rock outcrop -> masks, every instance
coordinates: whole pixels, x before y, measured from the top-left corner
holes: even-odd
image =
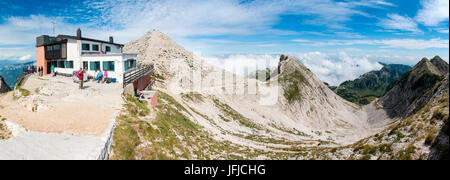
[[[153,30],[148,32],[143,36],[139,39],[126,43],[123,49],[124,53],[137,53],[139,59],[140,65],[155,64],[155,72],[163,76],[168,76],[170,65],[170,61],[175,59],[184,61],[188,64],[192,66],[194,59],[194,55],[173,41],[171,38],[157,30]]]
[[[446,72],[444,67],[449,65],[445,61],[441,61],[434,57],[433,63],[426,58],[423,58],[420,62],[415,65],[412,69],[407,72],[398,80],[393,84],[391,89],[380,99],[381,103],[391,117],[406,117],[413,114],[418,110],[428,103],[433,96],[436,84],[443,80],[446,74],[448,74],[448,68]]]
[[[352,134],[360,138],[368,135],[370,131],[369,125],[366,120],[367,116],[365,112],[361,111],[358,106],[348,102],[343,99],[330,90],[327,86],[296,58],[288,55],[282,55],[279,64],[280,73],[276,78],[272,78],[273,81],[277,81],[280,85],[280,93],[279,97],[281,106],[287,110],[284,114],[289,115],[292,119],[310,127],[321,129],[327,129],[332,130],[338,134]]]
[[[11,91],[10,87],[8,86],[3,78],[3,77],[0,76],[0,94],[10,91]]]
[[[429,61],[434,65],[436,65],[434,66],[442,72],[442,73],[447,74],[449,73],[449,64],[447,63],[438,56],[435,56],[434,58]]]

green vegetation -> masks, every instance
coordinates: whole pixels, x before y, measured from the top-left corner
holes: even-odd
[[[19,91],[19,92],[22,94],[20,95],[25,97],[30,95],[31,94],[30,91],[27,90],[22,88],[21,86],[23,81],[23,79],[22,79],[15,85],[15,89]]]
[[[6,124],[4,124],[4,122],[6,119],[7,118],[2,118],[0,122],[0,140],[2,140],[9,139],[11,135],[10,134],[9,130],[7,128]]]
[[[255,79],[259,80],[264,82],[269,80],[270,78],[271,73],[271,69],[269,68],[264,69],[266,70],[257,70],[255,73]]]
[[[380,70],[370,72],[363,75],[359,78],[352,81],[347,81],[343,82],[339,87],[333,88],[336,93],[343,98],[351,102],[362,105],[368,104],[372,101],[379,97],[383,96],[389,89],[395,81],[399,78],[411,68],[410,66],[393,64],[389,65],[384,65],[383,63],[384,67]]]
[[[190,100],[190,101],[198,103],[200,102],[204,102],[203,96],[201,94],[197,93],[189,92],[191,93],[186,94],[182,93],[184,94],[181,94],[181,97],[186,100]]]
[[[132,116],[136,117],[137,115],[144,116],[149,114],[149,110],[147,107],[147,101],[140,101],[136,98],[130,95],[126,95],[125,97],[126,101],[131,102],[124,105],[125,107]]]
[[[310,85],[306,78],[299,70],[295,69],[295,70],[286,73],[279,79],[280,81],[284,86],[284,97],[289,101],[287,102],[292,103],[295,101],[299,101],[302,99],[301,90],[301,86],[310,86]]]
[[[221,102],[217,99],[213,99],[214,102],[216,106],[217,107],[221,110],[225,117],[227,117],[233,120],[237,121],[242,125],[252,129],[256,129],[261,130],[263,129],[258,125],[254,123],[249,119],[245,117],[241,114],[232,108],[228,105]]]
[[[121,126],[114,129],[114,141],[113,145],[114,151],[114,155],[113,159],[117,158],[118,159],[126,159],[131,160],[135,159],[135,149],[136,147],[139,143],[139,137],[137,133],[134,129],[130,124],[130,121],[125,121],[119,125]],[[122,117],[120,118],[124,118],[126,117]]]
[[[410,146],[409,144],[405,150],[401,150],[399,153],[399,158],[397,159],[402,160],[410,160],[412,159],[411,154],[414,153],[416,148],[415,147],[413,144],[410,144]]]
[[[151,77],[156,77],[154,78],[158,81],[164,81],[165,79],[165,77],[160,74],[159,74],[154,71],[153,71],[150,73]]]

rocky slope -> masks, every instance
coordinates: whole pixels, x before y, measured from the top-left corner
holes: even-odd
[[[115,133],[112,159],[119,159],[245,159],[282,159],[297,158],[302,159],[314,153],[310,148],[321,147],[331,147],[350,144],[360,139],[376,133],[381,129],[373,129],[368,121],[370,115],[364,109],[345,100],[335,94],[309,70],[295,58],[285,55],[281,56],[278,71],[271,73],[271,77],[263,81],[238,76],[220,68],[211,66],[185,50],[158,31],[151,31],[138,40],[125,45],[126,52],[138,52],[146,63],[155,63],[160,83],[155,85],[160,94],[157,108],[148,108],[140,102],[128,99],[126,107]]]
[[[449,107],[449,75],[440,72],[435,69],[427,59],[423,59],[416,66],[403,76],[396,82],[388,93],[379,100],[373,102],[370,104],[377,104],[376,108],[383,109],[382,102],[391,101],[397,101],[405,98],[403,101],[407,107],[404,113],[395,111],[395,120],[386,128],[374,135],[363,139],[351,145],[327,148],[318,148],[314,149],[316,153],[310,155],[306,158],[321,159],[359,159],[370,160],[383,159],[387,160],[392,159],[400,160],[421,159],[428,159],[432,160],[439,159],[449,159],[449,133],[448,129]],[[432,75],[438,75],[440,79],[429,83],[418,83],[420,79],[426,78]],[[415,95],[409,99],[401,94]],[[393,109],[387,109],[389,113]],[[391,99],[397,97],[401,99]],[[414,92],[420,90],[420,93]],[[415,88],[413,89],[413,83]]]
[[[0,76],[0,94],[7,92],[11,90],[9,86],[8,86],[3,78],[3,77]]]
[[[132,41],[126,44],[123,49],[124,53],[137,53],[138,55],[139,62],[142,65],[150,64],[154,64],[157,72],[162,76],[167,76],[167,72],[169,72],[169,68],[170,63],[165,61],[175,59],[182,60],[188,64],[192,66],[192,62],[194,61],[194,56],[191,52],[187,51],[182,47],[173,41],[172,42],[171,38],[157,30],[148,31],[144,36],[137,40]]]
[[[415,113],[426,104],[430,101],[434,94],[434,90],[435,85],[442,81],[449,71],[442,68],[449,65],[437,56],[433,61],[434,63],[425,58],[424,58],[397,81],[394,84],[391,89],[387,92],[385,96],[380,99],[380,102],[391,117],[406,117]],[[433,65],[438,63],[438,66]]]
[[[383,64],[383,69],[376,71],[372,71],[364,74],[357,79],[350,81],[346,81],[341,84],[333,90],[340,96],[347,100],[361,105],[365,105],[370,103],[371,101],[384,95],[394,82],[398,79],[411,68],[410,66],[397,64],[391,64],[389,65]]]
[[[116,159],[378,159],[416,159],[445,156],[445,141],[433,141],[438,137],[445,140],[446,136],[437,135],[440,129],[445,132],[444,120],[448,115],[448,84],[448,77],[433,87],[433,95],[423,103],[427,104],[410,116],[395,116],[391,119],[383,108],[385,100],[375,101],[362,107],[347,101],[334,93],[307,68],[296,59],[288,55],[282,55],[277,69],[260,73],[271,77],[254,79],[242,77],[209,65],[185,50],[158,31],[151,31],[141,38],[126,45],[127,52],[139,52],[147,63],[153,63],[157,66],[155,75],[160,81],[154,86],[158,94],[158,104],[155,108],[148,107],[145,102],[140,102],[127,95],[125,108],[117,119],[111,158]],[[384,99],[395,96],[394,92],[408,91],[412,87],[396,82]],[[417,79],[412,74],[421,78],[424,72],[417,73],[412,70],[401,77],[408,79]],[[433,144],[434,150],[429,145],[425,145],[424,141]],[[435,68],[430,72],[441,72]]]

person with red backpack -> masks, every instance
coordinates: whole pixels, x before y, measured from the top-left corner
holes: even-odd
[[[78,77],[80,82],[79,89],[83,89],[84,74],[84,72],[82,68],[81,67],[78,73]]]

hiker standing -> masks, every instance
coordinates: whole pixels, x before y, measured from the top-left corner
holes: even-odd
[[[55,75],[55,67],[52,63],[51,68],[51,72],[54,77]]]
[[[81,67],[78,73],[78,77],[80,81],[80,84],[79,89],[83,89],[84,74],[83,70]]]

